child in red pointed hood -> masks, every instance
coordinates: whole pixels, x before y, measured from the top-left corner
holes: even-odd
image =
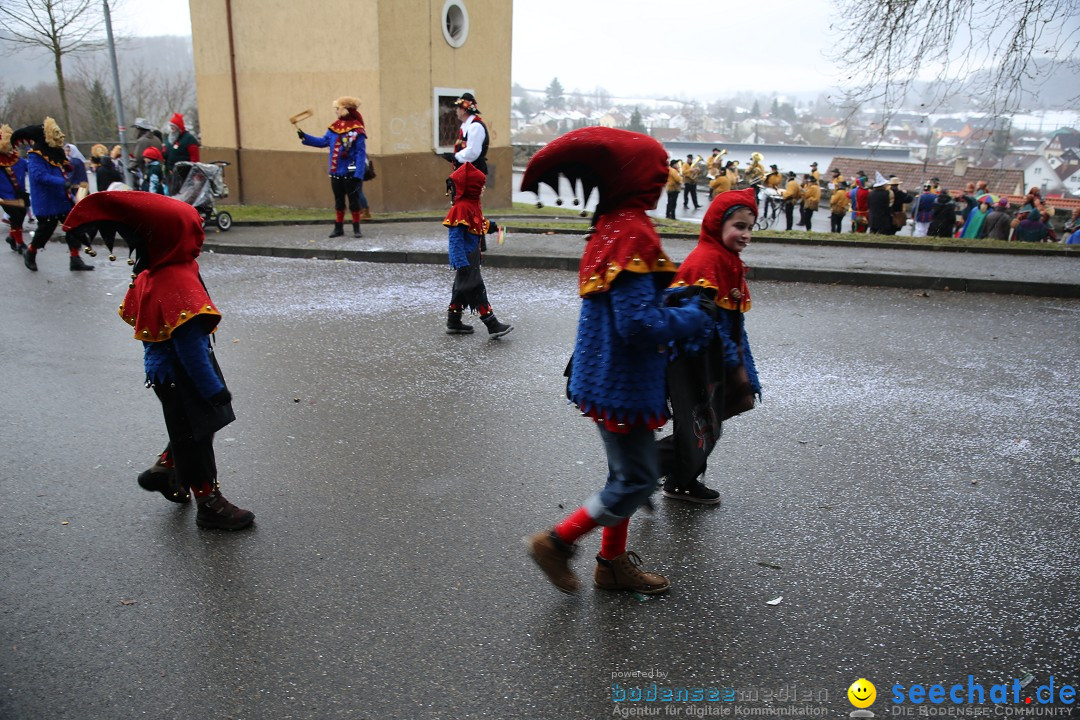
[[[143,150],[144,170],[140,189],[147,192],[164,195],[166,193],[163,162],[164,158],[160,150],[152,145]]]
[[[449,260],[455,274],[447,318],[446,334],[472,334],[473,327],[462,322],[462,315],[465,310],[478,313],[491,338],[500,338],[512,331],[513,327],[498,320],[491,307],[481,273],[482,253],[486,249],[484,238],[490,232],[497,231],[497,227],[483,216],[480,200],[486,181],[486,176],[468,161],[456,169],[448,178],[448,192],[452,193],[452,205],[443,222],[448,229]]]
[[[541,182],[558,190],[560,175],[565,175],[574,189],[581,183],[585,202],[594,189],[599,191],[597,214],[580,263],[578,285],[582,303],[574,352],[568,372],[567,396],[585,415],[595,421],[605,448],[609,471],[605,486],[550,530],[541,531],[527,538],[528,552],[558,590],[576,593],[580,583],[568,565],[578,539],[599,526],[604,527],[593,582],[600,589],[658,593],[668,590],[669,581],[661,575],[641,570],[638,554],[626,550],[629,518],[656,490],[659,468],[654,431],[667,421],[664,375],[669,342],[702,333],[709,319],[697,304],[672,308],[663,304],[663,293],[675,272],[646,213],[655,207],[668,179],[667,153],[654,138],[622,130],[592,127],[571,131],[547,145],[533,157],[523,175],[522,190],[536,192]]]
[[[698,292],[716,305],[710,341],[701,348],[685,343],[668,368],[668,389],[673,415],[673,434],[660,440],[660,461],[665,497],[703,504],[719,504],[719,492],[705,486],[699,479],[705,472],[707,458],[720,436],[722,420],[752,408],[761,388],[745,328],[745,314],[751,307],[750,293],[746,280],[746,267],[739,255],[749,242],[757,211],[754,189],[722,192],[712,202],[704,217],[698,243],[681,265],[672,286],[674,293]]]
[[[211,300],[199,274],[197,261],[204,239],[201,216],[193,206],[161,195],[132,191],[107,191],[92,194],[80,202],[65,220],[65,231],[108,230],[123,237],[135,255],[133,279],[118,314],[135,329],[134,338],[143,342],[146,385],[153,388],[161,403],[170,443],[153,468],[139,475],[139,484],[146,490],[159,492],[173,502],[186,503],[194,493],[198,507],[196,522],[200,527],[234,530],[249,526],[255,515],[232,504],[220,494],[212,435],[234,419],[229,392],[209,340],[220,320],[220,313]]]

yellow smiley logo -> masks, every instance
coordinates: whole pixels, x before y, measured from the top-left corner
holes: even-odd
[[[864,709],[872,705],[876,698],[876,689],[874,685],[864,678],[860,678],[849,687],[847,693],[850,703],[857,708]]]

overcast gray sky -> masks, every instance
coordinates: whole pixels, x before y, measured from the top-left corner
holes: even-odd
[[[770,0],[766,3],[734,0],[514,0],[512,80],[528,88],[544,88],[557,76],[567,90],[593,91],[599,85],[614,95],[633,96],[667,95],[711,99],[743,90],[785,93],[826,89],[831,85],[834,65],[822,52],[832,44],[828,28],[834,6],[825,0]],[[136,35],[191,34],[187,0],[121,0],[113,12],[116,28]]]
[[[711,99],[744,90],[785,93],[826,89],[833,83],[834,62],[822,56],[831,43],[829,23],[836,7],[824,0],[666,0],[518,0],[514,3],[513,80],[528,88],[545,88],[556,75],[565,89],[588,91],[600,86],[616,95],[678,95]]]

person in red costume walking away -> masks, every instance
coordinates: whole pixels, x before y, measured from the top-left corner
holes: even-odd
[[[486,176],[468,162],[455,169],[448,179],[448,192],[453,196],[453,204],[443,223],[448,229],[449,260],[455,274],[447,320],[446,334],[472,334],[473,326],[462,323],[463,310],[479,313],[491,338],[500,338],[512,331],[513,327],[498,320],[491,307],[481,272],[482,252],[486,249],[484,239],[486,234],[499,231],[496,225],[484,217],[480,201],[485,185]]]
[[[185,504],[193,493],[197,504],[196,524],[203,528],[237,530],[250,526],[255,515],[230,503],[220,492],[213,443],[214,434],[235,419],[228,389],[209,340],[222,317],[200,277],[197,261],[204,239],[201,216],[193,206],[165,196],[138,191],[108,191],[92,194],[80,202],[68,216],[63,227],[69,232],[107,231],[101,235],[119,234],[135,253],[134,276],[118,314],[135,329],[134,338],[142,343],[146,384],[160,400],[170,443],[169,455],[177,485],[169,484],[169,472],[139,480],[142,488],[159,492],[171,501]]]

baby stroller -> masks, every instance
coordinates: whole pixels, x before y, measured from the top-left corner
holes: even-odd
[[[195,207],[203,218],[204,227],[214,222],[221,231],[228,231],[232,226],[232,216],[226,211],[216,211],[213,200],[228,197],[228,188],[224,180],[224,167],[230,163],[222,161],[211,163],[203,163],[182,161],[175,163],[169,185],[169,195]]]

